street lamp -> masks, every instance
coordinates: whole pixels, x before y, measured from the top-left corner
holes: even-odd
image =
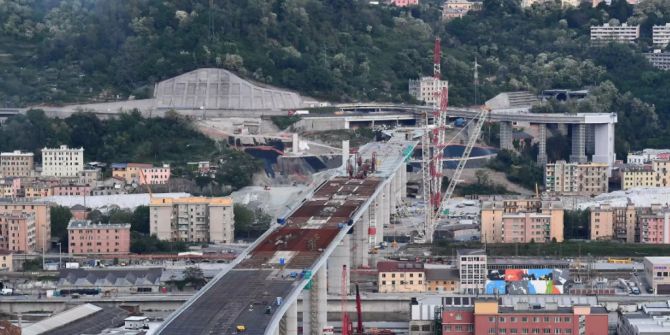
[[[61,267],[62,251],[61,246],[61,242],[56,243],[58,244],[59,250],[59,258],[58,269],[62,268]]]

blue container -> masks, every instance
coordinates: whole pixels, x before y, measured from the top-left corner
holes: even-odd
[[[279,260],[279,264],[282,266],[286,265],[285,264],[285,258],[280,258]]]
[[[284,225],[286,223],[285,218],[277,218],[277,223],[281,225]]]

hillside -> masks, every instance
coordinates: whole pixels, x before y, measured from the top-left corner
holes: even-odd
[[[451,105],[475,104],[472,67],[475,57],[480,64],[481,92],[478,104],[503,90],[597,87],[598,94],[585,104],[566,108],[572,111],[616,111],[620,116],[617,150],[621,156],[632,148],[664,145],[670,138],[667,125],[670,118],[670,74],[654,70],[640,54],[649,48],[652,25],[670,21],[670,3],[663,0],[647,0],[634,8],[622,0],[614,1],[612,6],[570,8],[564,9],[554,3],[521,10],[517,0],[486,0],[482,11],[445,24],[440,21],[440,0],[423,0],[421,6],[408,9],[367,5],[367,1],[345,0],[281,0],[217,1],[211,6],[208,0],[163,1],[155,0],[100,1],[96,0],[24,0],[0,2],[0,105],[11,106],[39,103],[58,103],[149,96],[154,82],[202,66],[224,67],[252,79],[296,90],[311,96],[339,101],[366,100],[412,102],[407,92],[407,80],[431,72],[433,38],[438,34],[443,40],[443,73],[451,81],[450,100]],[[589,26],[612,21],[642,24],[642,38],[636,45],[611,45],[595,48],[589,44]]]

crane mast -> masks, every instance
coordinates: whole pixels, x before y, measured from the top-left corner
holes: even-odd
[[[426,114],[424,122],[424,133],[421,139],[422,149],[422,170],[424,205],[424,221],[414,242],[419,243],[431,243],[436,225],[444,213],[448,201],[451,197],[474,146],[481,132],[482,127],[488,114],[488,109],[483,109],[477,116],[473,131],[469,138],[463,154],[444,194],[442,193],[443,171],[443,161],[444,151],[448,144],[446,140],[446,132],[448,101],[448,85],[442,86],[441,79],[441,68],[440,64],[441,56],[440,39],[436,37],[434,49],[434,79],[437,87],[435,108],[432,113],[434,124],[432,128],[429,124],[428,114]],[[466,129],[472,124],[472,120],[462,129]]]

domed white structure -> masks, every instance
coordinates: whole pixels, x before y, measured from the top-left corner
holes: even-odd
[[[214,68],[201,68],[160,82],[155,85],[154,96],[157,109],[192,110],[273,110],[300,108],[303,103],[302,98],[296,93],[245,80],[227,70]]]

